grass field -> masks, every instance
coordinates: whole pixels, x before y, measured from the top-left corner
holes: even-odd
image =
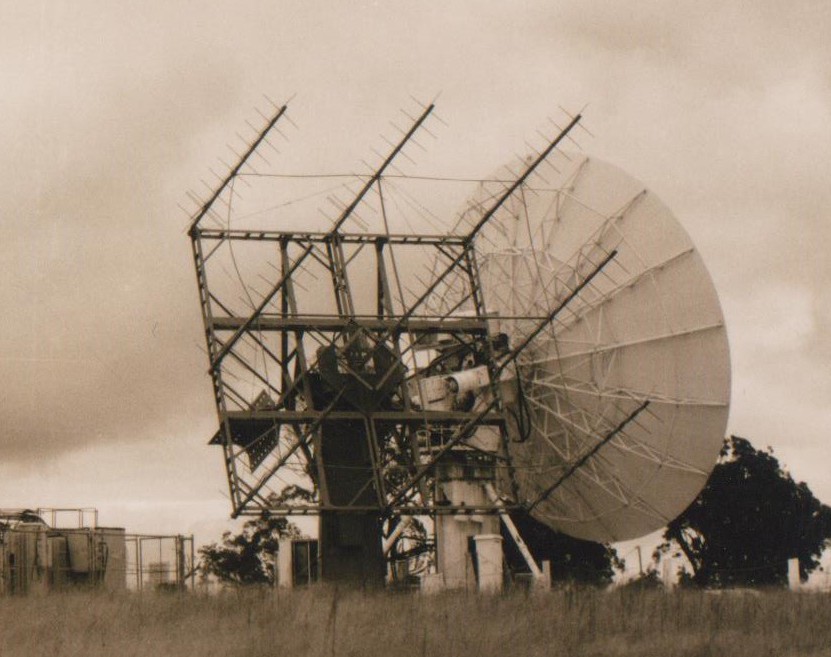
[[[187,657],[284,655],[289,656],[526,656],[558,655],[579,656],[702,656],[707,655],[750,656],[831,655],[831,596],[824,594],[790,594],[784,590],[753,595],[715,595],[698,592],[679,592],[667,595],[659,591],[557,591],[529,595],[520,593],[493,597],[458,594],[426,595],[378,592],[372,593],[321,588],[292,592],[245,590],[214,595],[188,594],[99,594],[82,592],[0,600],[0,653],[1,657],[118,656]]]

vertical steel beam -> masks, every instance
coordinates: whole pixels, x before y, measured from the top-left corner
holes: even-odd
[[[232,436],[226,406],[222,373],[219,368],[211,368],[211,377],[220,426],[223,438],[222,444],[226,469],[226,473],[233,510],[237,511],[239,507],[239,492],[237,484],[239,480],[233,451]],[[192,232],[191,239],[192,249],[200,296],[200,303],[205,331],[206,344],[209,357],[213,358],[220,343],[215,333],[211,304],[211,297],[208,291],[207,274],[205,268],[201,240],[196,232]]]
[[[379,238],[375,242],[376,256],[377,284],[377,315],[379,319],[394,316],[394,305],[384,258],[387,244],[386,240]],[[407,425],[402,428],[409,452],[411,473],[415,473],[421,462],[416,433]],[[412,410],[412,404],[406,380],[400,384],[399,393],[404,410],[408,412]],[[403,355],[400,344],[398,335],[391,336],[392,350],[400,363]],[[422,480],[419,484],[419,494],[423,505],[427,504],[429,492]],[[410,334],[410,343],[414,337]]]
[[[304,442],[301,448],[309,462],[309,473],[313,482],[317,483],[319,497],[322,503],[328,503],[328,488],[322,461],[320,457],[320,431],[316,430],[312,436],[314,453],[310,452],[309,447]],[[292,276],[288,274],[290,267],[290,260],[288,250],[289,244],[288,240],[282,240],[280,245],[281,270],[286,282],[283,290],[281,306],[284,310],[284,314],[289,313],[293,316],[297,315],[298,311]],[[312,411],[315,407],[311,385],[309,378],[309,370],[305,350],[302,331],[295,331],[294,335],[296,358],[305,404]],[[281,331],[281,337],[287,340],[288,331]]]

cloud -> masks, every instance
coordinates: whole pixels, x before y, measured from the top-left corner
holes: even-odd
[[[197,7],[188,2],[149,2],[137,7],[105,2],[54,2],[4,8],[0,110],[0,304],[7,318],[0,336],[0,401],[5,461],[36,470],[46,460],[66,464],[96,443],[157,449],[166,440],[188,440],[195,450],[215,423],[189,248],[177,206],[187,188],[198,188],[234,136],[265,92],[280,99],[297,92],[291,114],[300,126],[275,160],[286,170],[352,170],[378,146],[410,94],[427,100],[440,90],[439,112],[449,124],[416,158],[441,173],[486,175],[510,158],[561,105],[574,110],[588,101],[587,124],[597,137],[580,136],[583,148],[636,174],[671,207],[699,245],[722,296],[735,357],[733,431],[792,452],[787,461],[799,478],[800,446],[821,444],[831,375],[821,365],[831,353],[831,300],[824,284],[831,279],[830,187],[831,93],[829,30],[831,9],[823,2],[701,3],[611,3],[590,0],[583,2],[476,3],[405,3],[247,2]]]
[[[0,402],[3,408],[4,460],[41,461],[98,441],[128,442],[157,436],[160,431],[171,431],[171,418],[178,417],[184,426],[210,405],[209,385],[198,349],[198,311],[182,217],[175,206],[185,186],[180,173],[196,148],[191,141],[207,130],[227,111],[237,77],[232,65],[216,71],[211,61],[193,62],[185,76],[168,54],[135,50],[128,54],[139,61],[114,58],[112,65],[94,58],[78,61],[80,44],[66,54],[55,53],[57,72],[37,65],[0,107],[0,146],[7,155],[0,162],[0,196],[4,197],[0,262],[3,274],[0,302],[8,314],[7,329],[0,333]],[[65,30],[49,31],[59,43],[68,37]],[[18,62],[25,62],[31,53],[17,52]],[[213,85],[220,85],[229,95],[217,94]],[[135,75],[124,77],[124,70],[135,68]],[[69,85],[61,74],[73,74]]]

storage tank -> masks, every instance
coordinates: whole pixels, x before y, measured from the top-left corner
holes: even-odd
[[[60,530],[64,533],[67,542],[69,570],[70,576],[73,581],[80,582],[88,581],[93,568],[93,560],[92,538],[91,531],[87,528],[82,528],[71,530]]]
[[[49,554],[51,559],[50,576],[50,584],[54,590],[61,590],[66,589],[70,581],[69,574],[69,560],[67,540],[65,536],[51,532],[47,536]]]
[[[99,579],[102,583],[104,588],[109,591],[120,591],[126,589],[126,580],[127,560],[125,534],[125,529],[116,527],[102,527],[94,530],[98,561]]]
[[[49,554],[46,529],[45,524],[35,523],[20,523],[6,535],[7,543],[6,563],[4,569],[7,574],[7,593],[46,593],[48,585],[47,571],[49,564]]]

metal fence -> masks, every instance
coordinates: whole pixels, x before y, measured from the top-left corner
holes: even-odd
[[[38,509],[37,511],[25,510],[0,511],[0,595],[39,593],[82,587],[110,590],[176,590],[193,589],[195,585],[195,560],[193,536],[129,534],[122,528],[97,527],[97,511],[93,509]]]

